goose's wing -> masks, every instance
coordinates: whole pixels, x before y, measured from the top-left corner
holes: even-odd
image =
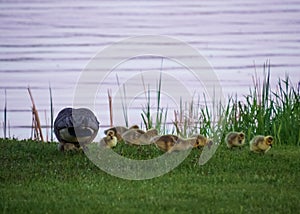
[[[99,127],[99,123],[96,117],[92,111],[86,108],[80,108],[78,109],[73,109],[72,113],[73,125],[75,128],[80,127],[88,127],[94,130],[94,131],[98,131]]]
[[[59,131],[62,129],[70,127],[73,127],[72,114],[72,108],[66,108],[62,110],[58,113],[58,114],[54,122],[54,132],[58,140],[61,141],[61,137]]]

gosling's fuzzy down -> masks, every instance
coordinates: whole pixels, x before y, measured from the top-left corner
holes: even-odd
[[[265,153],[269,151],[271,149],[274,142],[274,138],[271,136],[267,136],[257,135],[259,136],[255,136],[250,142],[250,151],[257,153]]]
[[[242,147],[244,145],[245,141],[245,134],[242,132],[231,132],[227,134],[225,138],[225,142],[226,142],[228,148],[238,147]]]
[[[132,145],[148,145],[152,143],[151,139],[156,136],[158,135],[158,131],[155,129],[150,129],[145,132],[145,131],[138,129],[129,129],[129,130],[125,132],[122,136],[122,137],[127,144]]]
[[[115,136],[115,132],[111,130],[110,129],[107,133],[107,134],[108,135],[101,139],[101,140],[99,144],[100,146],[104,146],[108,148],[112,148],[116,146],[118,141],[117,142],[117,137]]]
[[[196,148],[203,147],[212,141],[201,135],[194,136],[190,138],[184,139],[179,137],[175,135],[162,135],[164,136],[160,136],[157,140],[156,138],[154,144],[161,150],[166,152],[181,151],[187,150],[191,148]]]
[[[122,126],[116,126],[108,129],[104,131],[104,133],[106,136],[109,131],[113,131],[114,132],[114,136],[116,136],[118,142],[122,141],[123,140],[122,136],[125,132],[129,130],[133,129],[135,130],[140,128],[136,125],[134,125],[129,128]]]

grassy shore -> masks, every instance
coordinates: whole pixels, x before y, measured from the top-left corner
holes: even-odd
[[[231,131],[244,131],[246,138],[246,145],[243,149],[229,150],[223,142],[213,156],[203,167],[198,165],[201,150],[193,150],[188,157],[176,168],[163,176],[148,180],[137,181],[125,180],[109,175],[95,166],[83,152],[70,152],[62,153],[57,151],[56,143],[45,143],[30,141],[8,140],[0,139],[0,161],[1,165],[0,176],[0,213],[7,213],[285,213],[299,213],[300,183],[300,86],[295,87],[291,85],[289,79],[279,79],[275,90],[270,88],[270,65],[266,64],[264,68],[265,73],[262,82],[254,78],[254,85],[242,101],[232,97],[228,98],[228,103],[219,106],[220,115],[223,119],[219,125],[217,120],[212,124],[212,113],[209,105],[201,106],[195,101],[185,104],[180,99],[180,109],[174,112],[176,118],[172,120],[177,134],[184,137],[200,133],[208,137],[215,133],[221,133],[219,140],[224,142],[225,134]],[[167,108],[161,105],[160,99],[161,83],[161,78],[158,83],[156,107],[152,110],[150,100],[150,92],[144,85],[147,102],[141,113],[142,121],[147,129],[155,127],[161,135],[166,132]],[[153,145],[137,147],[119,143],[114,151],[125,157],[140,160],[153,158],[163,154]],[[274,147],[264,155],[250,153],[248,143],[252,137],[258,135],[272,135],[275,140]],[[123,96],[122,103],[125,122],[128,124],[126,104]]]
[[[201,168],[197,163],[200,153],[199,149],[192,151],[188,158],[174,170],[167,174],[150,180],[136,181],[124,180],[107,174],[99,169],[82,153],[78,152],[62,153],[57,151],[55,143],[46,144],[29,141],[6,140],[0,139],[0,159],[1,163],[0,178],[0,213],[7,213],[286,213],[297,213],[300,209],[299,199],[300,195],[300,150],[298,146],[292,145],[275,145],[266,155],[260,155],[249,153],[248,145],[241,150],[228,150],[222,143],[211,160]],[[115,149],[136,155],[138,159],[148,157],[144,149],[137,153],[137,148],[119,144]],[[157,151],[155,147],[147,147],[148,150],[153,150]]]

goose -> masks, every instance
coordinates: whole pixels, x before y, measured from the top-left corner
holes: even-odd
[[[85,145],[92,142],[96,136],[98,132],[99,128],[99,123],[96,117],[92,111],[86,108],[77,108],[79,109],[71,108],[63,108],[58,114],[55,120],[54,125],[54,132],[59,142],[58,148],[60,151],[64,151],[77,149],[81,147],[85,150]],[[74,146],[69,145],[73,144]]]
[[[226,135],[225,140],[226,143],[228,148],[238,147],[240,148],[244,145],[245,141],[245,134],[242,132],[230,132]]]
[[[269,136],[257,135],[259,136],[255,136],[250,142],[250,151],[257,153],[261,153],[265,154],[267,152],[271,149],[274,142],[274,138],[272,136],[268,135]]]

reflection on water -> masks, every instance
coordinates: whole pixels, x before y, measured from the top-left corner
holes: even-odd
[[[300,2],[293,0],[284,1],[274,0],[259,1],[255,0],[240,1],[236,0],[228,1],[139,1],[135,0],[123,1],[101,1],[91,0],[82,2],[73,0],[61,1],[44,1],[30,0],[25,2],[21,1],[11,1],[1,2],[0,45],[0,100],[4,107],[4,89],[7,93],[8,112],[7,116],[11,127],[11,135],[20,138],[26,138],[30,136],[31,115],[31,105],[27,89],[30,85],[43,124],[46,125],[46,118],[49,118],[49,85],[52,89],[55,115],[63,107],[72,105],[74,90],[81,71],[85,68],[90,59],[99,51],[111,44],[131,36],[150,34],[155,35],[168,35],[186,42],[195,48],[210,62],[216,73],[226,95],[231,95],[236,93],[240,96],[248,92],[248,88],[252,83],[252,76],[255,70],[261,75],[263,64],[268,58],[271,62],[272,84],[275,85],[278,77],[284,77],[285,73],[291,76],[294,83],[299,81],[300,35],[299,25],[300,21]],[[135,78],[142,72],[160,71],[161,67],[161,60],[150,59],[136,60],[134,64],[128,63],[119,69],[118,75],[121,81],[126,77],[131,76]],[[118,87],[117,80],[113,77],[102,83],[103,90],[98,92],[96,106],[102,126],[108,125],[107,89]],[[163,70],[177,75],[182,81],[188,82],[188,87],[197,87],[196,83],[186,75],[186,71],[179,66],[164,62]],[[134,100],[132,105],[133,109],[139,108],[142,102]],[[145,91],[141,82],[137,82],[141,87],[141,92]],[[2,108],[1,112],[0,121],[4,121]],[[197,93],[201,94],[203,89],[199,88]],[[140,110],[135,110],[138,114],[137,119],[140,115]]]

